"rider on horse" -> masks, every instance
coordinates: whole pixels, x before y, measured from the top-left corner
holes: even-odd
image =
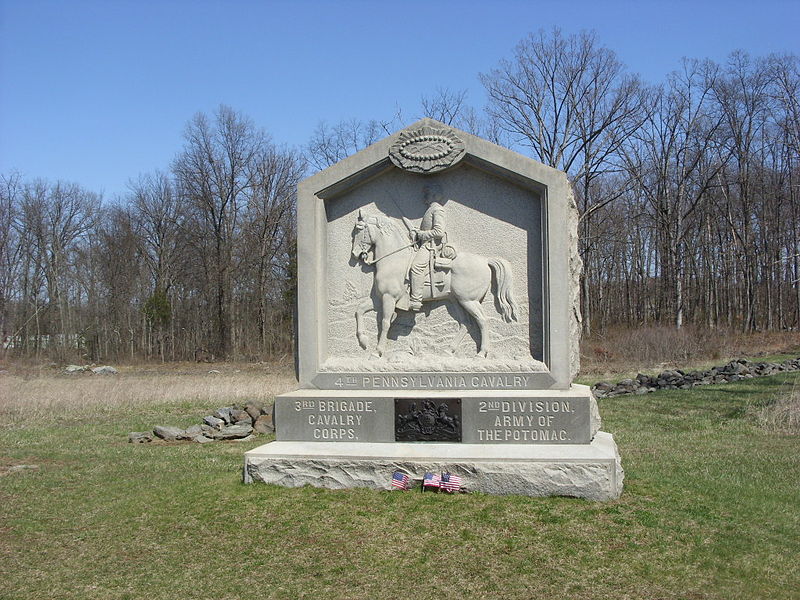
[[[429,205],[423,216],[420,228],[412,230],[412,235],[419,246],[412,260],[409,272],[411,286],[410,301],[410,309],[419,312],[422,308],[423,290],[425,286],[426,275],[433,273],[432,264],[441,249],[446,236],[445,229],[444,209],[442,205],[444,198],[441,187],[437,184],[430,184],[425,187],[423,196],[425,203]]]

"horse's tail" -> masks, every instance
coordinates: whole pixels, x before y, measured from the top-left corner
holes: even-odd
[[[502,315],[506,321],[517,320],[518,307],[513,298],[513,279],[511,265],[507,260],[500,258],[491,258],[487,262],[494,272],[497,283],[497,291],[496,296],[499,302]]]

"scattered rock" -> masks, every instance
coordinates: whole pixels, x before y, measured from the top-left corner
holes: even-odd
[[[266,434],[274,433],[275,429],[271,413],[266,415],[262,415],[257,418],[253,426],[254,429],[257,433]]]
[[[215,429],[219,429],[226,424],[223,419],[210,415],[203,418],[203,422],[210,427]]]
[[[108,365],[103,365],[105,366],[100,366],[92,368],[91,370],[94,374],[103,375],[114,375],[118,374],[118,370],[113,367]]]
[[[249,425],[232,425],[225,427],[218,431],[215,431],[213,437],[218,440],[226,440],[242,438],[249,436],[253,431],[253,427]]]
[[[204,416],[202,424],[193,425],[184,430],[177,427],[167,426],[156,426],[152,432],[129,432],[129,443],[144,443],[153,441],[155,437],[168,441],[191,441],[199,443],[205,443],[218,440],[245,441],[255,439],[255,434],[274,433],[274,425],[272,417],[272,406],[264,407],[259,403],[249,402],[243,407],[238,405],[220,408],[211,415]]]
[[[192,425],[180,434],[177,439],[189,440],[193,440],[197,437],[203,435],[203,428],[199,425]]]
[[[179,437],[183,435],[184,430],[176,427],[168,426],[157,426],[153,428],[153,433],[158,437],[166,441],[176,441]]]
[[[219,370],[213,369],[208,371],[208,374],[220,374],[221,372]]]
[[[253,419],[247,411],[236,409],[231,410],[231,419],[234,424],[248,424],[252,425]]]
[[[68,374],[81,372],[85,372],[88,368],[88,367],[76,365],[68,365],[64,368],[64,372]]]
[[[250,415],[253,423],[257,420],[262,413],[262,404],[254,402],[249,402],[244,406],[244,410]]]
[[[6,470],[8,473],[17,472],[28,470],[35,470],[39,469],[39,466],[34,464],[19,464],[17,465],[13,465],[7,468]]]
[[[223,420],[225,424],[232,424],[232,418],[231,413],[234,407],[225,407],[219,409],[212,414],[212,416]]]

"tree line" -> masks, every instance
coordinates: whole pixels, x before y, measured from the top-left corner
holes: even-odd
[[[757,57],[734,51],[724,63],[687,58],[659,84],[642,81],[590,32],[566,36],[555,30],[531,34],[517,45],[512,56],[479,77],[486,91],[487,105],[479,111],[467,104],[467,92],[442,89],[422,98],[419,113],[482,136],[567,172],[573,183],[580,214],[580,251],[585,264],[581,302],[585,333],[612,325],[662,324],[738,328],[745,331],[799,327],[800,316],[800,62],[792,54]],[[295,194],[298,181],[408,124],[400,112],[387,119],[349,119],[330,125],[321,121],[304,148],[293,149],[278,145],[245,115],[223,105],[213,115],[197,114],[186,126],[182,148],[167,169],[132,179],[127,193],[110,203],[76,183],[24,180],[14,173],[0,176],[0,323],[6,351],[21,355],[46,355],[65,360],[79,352],[90,360],[146,357],[167,360],[215,357],[243,359],[271,358],[291,353],[295,268]]]
[[[301,152],[279,147],[248,118],[223,105],[212,118],[200,113],[187,124],[183,147],[166,172],[148,173],[129,183],[129,192],[117,202],[103,204],[97,195],[75,184],[37,180],[28,183],[13,175],[2,178],[0,242],[3,263],[0,315],[7,348],[24,356],[46,354],[66,360],[80,350],[90,360],[148,357],[166,360],[209,357],[259,358],[276,356],[291,350],[295,235],[294,209],[296,185],[307,169]]]

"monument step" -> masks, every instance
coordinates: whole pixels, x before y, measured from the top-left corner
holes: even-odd
[[[419,480],[425,472],[448,472],[460,476],[466,489],[491,494],[516,494],[530,496],[568,496],[596,500],[611,500],[620,497],[624,475],[617,448],[612,435],[599,431],[590,444],[533,445],[497,445],[448,443],[271,442],[245,453],[244,483],[262,482],[289,487],[312,486],[333,489],[361,487],[383,490],[390,490],[392,473],[399,470]]]

